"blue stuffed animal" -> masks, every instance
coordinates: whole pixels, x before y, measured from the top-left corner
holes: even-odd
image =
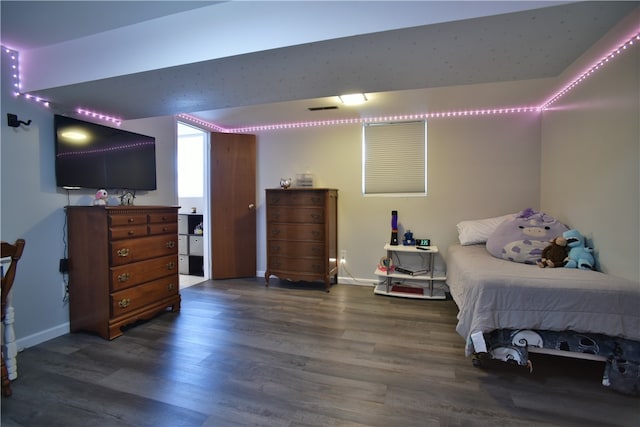
[[[575,268],[587,270],[593,270],[595,266],[595,260],[592,254],[593,250],[586,246],[585,239],[577,230],[571,229],[563,233],[563,237],[567,240],[567,246],[569,247],[569,251],[566,261],[565,268]]]

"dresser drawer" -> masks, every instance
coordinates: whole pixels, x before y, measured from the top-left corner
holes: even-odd
[[[112,317],[117,317],[132,311],[174,295],[178,295],[178,274],[157,280],[111,294],[111,307]]]
[[[266,221],[273,222],[311,223],[316,223],[323,224],[325,219],[324,213],[324,209],[317,207],[297,207],[293,208],[288,206],[274,206],[269,209]]]
[[[318,206],[322,207],[325,203],[325,194],[312,191],[307,191],[293,190],[291,191],[284,191],[268,192],[266,197],[267,199],[267,204],[271,206]]]
[[[269,270],[275,273],[280,272],[284,272],[314,274],[323,274],[327,268],[327,264],[325,260],[321,259],[292,258],[277,256],[273,256],[269,258],[268,265]]]
[[[128,226],[137,225],[147,225],[147,214],[110,214],[109,217],[109,225],[112,227],[117,226],[121,226],[130,225]]]
[[[174,255],[128,264],[110,269],[111,277],[111,291],[117,291],[173,274],[178,270],[178,258]]]
[[[177,224],[178,217],[177,213],[169,213],[165,212],[163,213],[152,213],[148,214],[149,223],[152,224],[171,224],[169,223]]]
[[[150,235],[169,234],[177,234],[178,227],[176,223],[159,223],[155,224],[149,224],[148,228]]]
[[[282,240],[270,240],[268,243],[269,256],[299,257],[316,258],[321,258],[324,256],[325,246],[323,242],[298,242]]]
[[[324,226],[321,224],[297,224],[271,223],[269,229],[269,233],[267,237],[269,239],[300,241],[324,241]]]
[[[177,254],[178,248],[177,235],[168,235],[163,235],[117,241],[111,242],[110,246],[111,266],[116,266],[166,255]]]
[[[127,238],[142,237],[146,236],[148,231],[146,226],[148,225],[142,224],[140,225],[131,225],[112,227],[109,228],[109,235],[111,240],[118,240]]]

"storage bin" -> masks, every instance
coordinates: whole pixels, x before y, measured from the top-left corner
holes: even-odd
[[[202,255],[204,254],[203,237],[201,236],[189,236],[189,254],[192,255]]]

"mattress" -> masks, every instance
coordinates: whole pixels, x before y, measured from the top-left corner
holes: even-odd
[[[606,335],[640,342],[640,284],[596,271],[562,268],[542,268],[495,258],[486,249],[484,245],[452,245],[447,252],[447,281],[451,295],[459,309],[457,331],[466,341],[466,353],[468,357],[473,351],[470,335],[476,332],[486,333],[503,329],[512,330],[527,329],[547,331],[571,331]]]

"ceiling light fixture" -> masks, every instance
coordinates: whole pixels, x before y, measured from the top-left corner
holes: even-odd
[[[345,105],[358,105],[362,104],[367,101],[367,96],[363,93],[353,93],[355,94],[350,94],[340,95],[339,98],[341,102]]]

